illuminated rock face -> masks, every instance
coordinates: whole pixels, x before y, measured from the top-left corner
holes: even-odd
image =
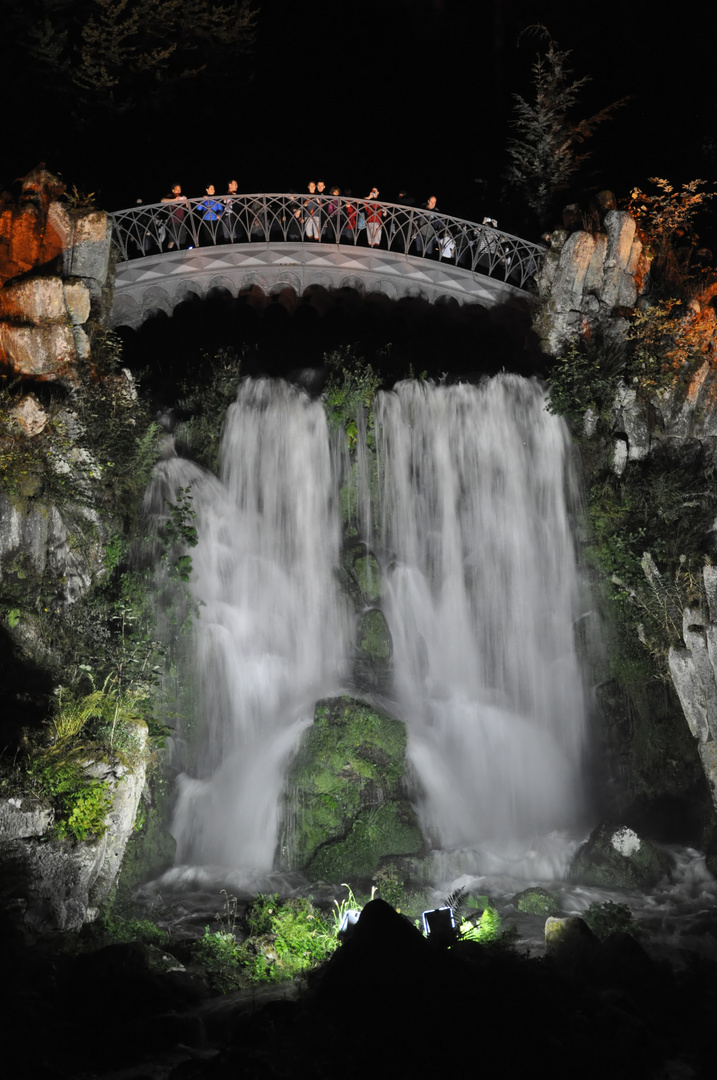
[[[698,744],[698,749],[713,801],[717,808],[717,568],[708,564],[703,570],[706,604],[704,609],[685,609],[683,615],[683,646],[670,648],[669,667],[671,676],[690,729]]]
[[[106,213],[98,211],[72,211],[61,200],[65,185],[40,165],[21,181],[18,194],[4,193],[0,198],[0,363],[16,374],[46,380],[76,381],[76,364],[89,358],[91,324],[103,319],[110,306],[112,273],[111,254],[111,227]]]
[[[551,237],[551,246],[537,280],[539,291],[543,299],[541,314],[534,326],[546,351],[552,355],[557,355],[580,336],[592,335],[599,326],[607,336],[621,336],[627,324],[622,314],[634,307],[649,268],[649,262],[636,231],[635,220],[626,212],[611,210],[604,217],[604,233],[555,231]]]

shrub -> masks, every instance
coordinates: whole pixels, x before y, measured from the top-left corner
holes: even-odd
[[[590,905],[582,916],[592,932],[601,940],[616,932],[634,933],[635,925],[631,911],[627,904],[617,903],[609,901],[603,903],[596,901]]]

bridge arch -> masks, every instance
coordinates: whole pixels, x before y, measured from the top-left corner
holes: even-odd
[[[540,266],[546,249],[493,228],[432,211],[392,204],[333,197],[316,197],[320,224],[318,240],[307,234],[306,196],[255,194],[134,207],[111,214],[118,254],[111,325],[138,328],[148,316],[161,311],[169,316],[177,305],[192,296],[206,299],[214,290],[223,289],[235,297],[257,287],[268,298],[290,289],[300,298],[314,285],[330,291],[349,289],[364,295],[378,293],[391,300],[418,298],[430,303],[477,304],[488,307],[525,297],[530,282]],[[379,243],[372,247],[367,244],[368,229],[358,227],[366,205],[380,217]]]

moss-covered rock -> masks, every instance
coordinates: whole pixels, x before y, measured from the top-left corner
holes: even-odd
[[[513,901],[518,910],[526,914],[541,916],[558,916],[561,911],[560,904],[556,895],[540,887],[531,887],[514,896]]]
[[[617,888],[647,887],[658,881],[670,868],[669,858],[661,849],[625,825],[612,823],[602,823],[594,831],[575,857],[571,869],[571,878],[581,884]]]
[[[357,879],[367,879],[372,877],[381,858],[391,855],[411,854],[419,850],[422,845],[422,837],[414,810],[406,800],[383,803],[380,807],[361,813],[354,822],[350,831],[344,839],[326,844],[319,849],[306,867],[309,877],[335,881],[346,878]]]
[[[384,665],[389,663],[392,653],[392,641],[388,625],[382,611],[374,608],[361,615],[359,621],[358,644],[360,649],[368,659],[379,665]]]
[[[406,798],[404,785],[406,734],[403,724],[376,711],[366,704],[346,697],[318,702],[313,726],[306,731],[288,776],[285,822],[282,841],[283,862],[288,868],[304,870],[312,876],[338,880],[348,877],[370,877],[382,857],[416,853],[423,843],[415,812]]]

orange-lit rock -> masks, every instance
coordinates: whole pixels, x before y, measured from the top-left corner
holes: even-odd
[[[79,359],[77,347],[71,325],[62,323],[50,324],[46,326],[16,325],[0,322],[0,356],[12,369],[13,373],[45,379],[74,381],[74,370]]]
[[[49,421],[49,416],[45,409],[41,406],[34,394],[29,394],[23,398],[17,406],[10,410],[8,418],[11,426],[16,424],[26,436],[33,436],[42,432]]]
[[[4,192],[0,200],[0,285],[10,278],[50,263],[61,255],[68,241],[67,230],[58,227],[59,222],[53,217],[47,220],[51,204],[60,198],[65,190],[65,185],[41,164],[22,180],[19,193],[16,197]]]
[[[64,184],[40,165],[19,183],[18,191],[0,196],[0,363],[19,375],[75,382],[77,363],[89,359],[91,323],[101,323],[112,299],[111,226],[106,213],[95,210],[74,211],[63,202]]]

